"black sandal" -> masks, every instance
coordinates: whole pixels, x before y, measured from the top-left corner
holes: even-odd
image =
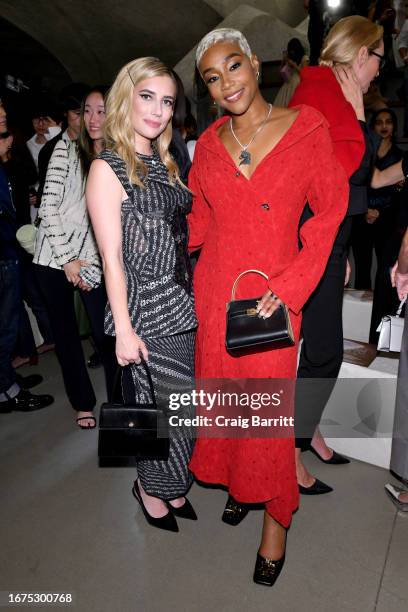
[[[96,426],[96,418],[92,416],[83,416],[85,417],[80,417],[76,419],[76,422],[79,427],[80,428],[85,430],[94,429]],[[88,426],[82,425],[81,426],[81,421],[85,421],[83,420],[91,420],[94,422],[90,425],[86,425]]]

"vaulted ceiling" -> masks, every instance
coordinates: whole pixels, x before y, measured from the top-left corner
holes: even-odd
[[[64,68],[73,80],[91,82],[108,82],[124,63],[139,56],[156,55],[172,66],[193,46],[202,35],[217,25],[221,19],[215,10],[200,0],[106,0],[0,0],[0,16],[48,50]],[[0,40],[0,48],[3,64],[7,62],[7,55],[13,56],[14,48],[4,49],[4,40]],[[32,66],[32,58],[28,54],[25,58],[26,66],[38,70],[37,66]]]
[[[104,0],[0,0],[0,53],[1,71],[25,78],[29,75],[41,76],[41,71],[56,88],[68,80],[84,81],[90,83],[109,83],[119,68],[126,62],[139,56],[156,55],[172,66],[179,62],[206,32],[215,27],[228,15],[244,3],[275,16],[292,26],[297,25],[304,17],[303,3],[299,0],[248,0],[243,3],[237,0]]]

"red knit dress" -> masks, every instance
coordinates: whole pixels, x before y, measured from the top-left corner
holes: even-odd
[[[326,122],[320,113],[307,106],[300,106],[298,115],[291,127],[273,149],[265,156],[249,180],[239,171],[217,134],[217,128],[229,118],[223,117],[210,126],[197,142],[189,183],[194,196],[193,208],[189,218],[190,250],[202,249],[195,271],[194,284],[199,325],[196,342],[196,378],[276,378],[295,379],[298,342],[302,307],[316,286],[324,270],[337,231],[346,211],[348,199],[348,181],[343,169],[335,157]],[[240,502],[265,502],[268,513],[285,527],[289,526],[292,514],[298,505],[298,489],[296,479],[293,437],[280,438],[216,439],[198,438],[189,467],[198,480],[226,486],[233,497]],[[269,276],[268,286],[289,307],[296,343],[294,347],[236,356],[229,354],[225,348],[226,304],[231,298],[231,286],[240,272],[253,268],[263,271]],[[242,280],[242,297],[253,297],[265,293],[266,285],[259,276],[249,275]],[[298,225],[307,200],[315,216],[302,226],[300,233],[301,251],[298,242]]]

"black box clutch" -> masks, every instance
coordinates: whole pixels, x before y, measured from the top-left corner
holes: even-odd
[[[227,306],[226,347],[229,351],[240,350],[259,346],[261,348],[283,348],[295,345],[294,336],[286,304],[281,304],[271,317],[264,319],[258,315],[256,309],[257,303],[262,297],[247,299],[235,300],[235,293],[239,280],[248,273],[256,273],[268,280],[267,274],[257,270],[248,270],[241,273],[234,282],[231,299]]]
[[[98,454],[100,467],[134,467],[139,459],[148,459],[167,460],[169,453],[169,439],[166,435],[167,427],[167,420],[163,411],[158,408],[150,372],[146,363],[142,359],[142,365],[145,369],[149,384],[152,402],[147,404],[130,404],[108,402],[101,404],[99,422]],[[119,377],[117,375],[114,387],[116,388]]]

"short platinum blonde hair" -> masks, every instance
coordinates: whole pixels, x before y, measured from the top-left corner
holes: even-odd
[[[235,42],[248,57],[251,57],[252,53],[248,42],[244,35],[238,30],[230,28],[219,28],[211,31],[202,38],[197,47],[196,52],[196,65],[198,66],[205,52],[214,45],[221,42]]]

